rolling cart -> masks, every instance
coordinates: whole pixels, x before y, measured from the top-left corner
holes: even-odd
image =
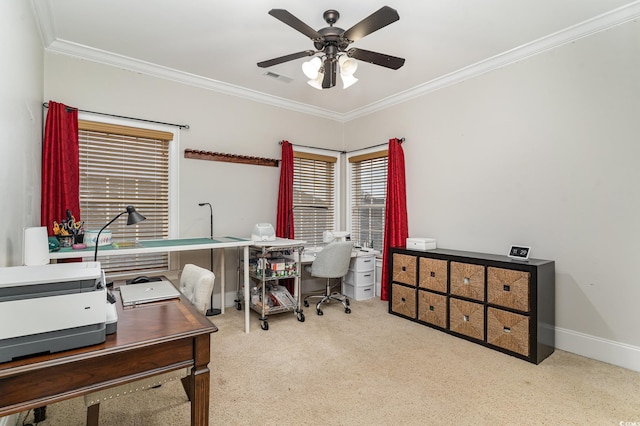
[[[250,301],[243,301],[250,308],[260,314],[260,323],[263,330],[269,330],[268,316],[286,312],[295,312],[298,321],[304,322],[305,318],[301,307],[300,292],[300,284],[301,266],[300,261],[305,241],[278,238],[274,241],[255,242],[249,248],[249,274],[251,282],[241,284],[250,286]],[[236,306],[238,310],[242,310],[242,291],[240,283],[240,273],[238,272]],[[280,280],[294,279],[294,294],[292,295],[284,286],[280,285]],[[238,256],[238,271],[242,269],[241,261]]]

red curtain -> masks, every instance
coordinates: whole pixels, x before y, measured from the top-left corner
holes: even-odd
[[[280,177],[277,210],[276,236],[283,238],[294,239],[293,206],[293,146],[287,141],[282,141],[282,149],[280,167]],[[295,284],[293,279],[286,279],[279,282],[293,295]]]
[[[46,120],[42,159],[42,188],[41,211],[41,226],[47,226],[48,235],[53,235],[53,222],[65,219],[67,209],[71,211],[76,221],[80,221],[79,180],[79,153],[78,130],[78,114],[77,109],[68,107],[63,104],[50,101]]]
[[[388,250],[392,247],[404,247],[408,236],[408,224],[406,202],[406,187],[404,154],[400,140],[394,138],[389,141],[388,160],[387,192],[385,210],[384,248],[386,252],[383,257],[382,267],[381,288],[381,300],[385,301],[388,300],[389,283],[388,276]]]
[[[294,239],[293,206],[293,146],[287,141],[282,141],[282,147],[280,177],[277,210],[276,237]]]

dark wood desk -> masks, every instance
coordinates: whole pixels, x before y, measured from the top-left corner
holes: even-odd
[[[114,289],[113,293],[117,300],[118,320],[117,333],[107,336],[106,341],[100,344],[47,355],[36,356],[0,364],[0,417],[76,397],[92,392],[185,367],[191,367],[191,373],[187,381],[191,402],[191,425],[208,425],[210,373],[208,366],[210,359],[210,334],[218,329],[184,297],[130,308],[123,308],[118,291]]]

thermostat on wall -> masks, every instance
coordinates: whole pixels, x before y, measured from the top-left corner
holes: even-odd
[[[531,247],[516,245],[511,245],[509,252],[507,256],[512,259],[517,260],[525,261],[529,259],[529,255],[530,253]]]

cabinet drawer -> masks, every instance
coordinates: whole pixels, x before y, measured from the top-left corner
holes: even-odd
[[[372,298],[375,296],[374,292],[374,288],[373,284],[367,286],[363,286],[359,287],[345,282],[342,285],[342,292],[344,295],[357,301],[367,300]]]
[[[519,271],[493,267],[488,267],[487,272],[487,293],[488,303],[503,306],[525,312],[530,312],[530,290],[529,286],[530,278],[530,273],[525,271]]]
[[[406,284],[413,286],[416,286],[416,257],[411,255],[397,254],[393,254],[393,281]]]
[[[374,284],[374,271],[355,272],[355,271],[350,269],[345,276],[344,281],[349,284],[358,286],[360,287]]]
[[[529,325],[530,317],[490,307],[487,309],[487,342],[491,344],[502,348],[528,357],[530,353],[529,342]]]
[[[447,281],[448,277],[447,272],[447,261],[443,260],[421,257],[419,265],[419,287],[446,293],[447,291]]]
[[[450,262],[450,293],[456,295],[480,301],[485,301],[485,274],[484,266],[480,265],[456,262]]]
[[[449,316],[450,330],[479,340],[484,340],[484,305],[482,304],[453,298],[449,298]]]
[[[375,268],[375,256],[371,255],[369,256],[358,256],[352,259],[350,265],[350,269],[355,270],[353,271],[358,272],[373,271]]]
[[[416,318],[416,291],[415,289],[393,283],[392,286],[392,291],[390,303],[391,311],[398,314],[414,319]]]
[[[426,291],[418,290],[418,320],[437,326],[441,328],[446,328],[447,316],[447,301],[446,296]]]

